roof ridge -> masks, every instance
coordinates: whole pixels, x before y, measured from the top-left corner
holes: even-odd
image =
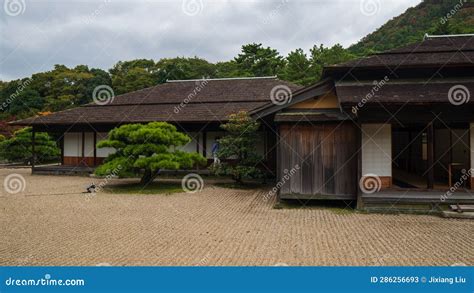
[[[233,80],[237,80],[256,79],[277,79],[277,77],[275,74],[274,76],[270,76],[254,77],[243,77],[223,78],[207,78],[195,79],[175,80],[166,80],[167,83],[180,82],[189,82],[204,81],[202,80],[209,81],[218,81]]]

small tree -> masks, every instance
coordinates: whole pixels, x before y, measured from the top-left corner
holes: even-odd
[[[256,166],[264,159],[256,151],[255,147],[258,141],[258,136],[257,132],[259,128],[260,124],[252,119],[245,111],[230,115],[229,121],[220,127],[227,131],[227,135],[218,140],[219,148],[217,154],[220,159],[230,159],[230,162],[225,162],[211,166],[211,170],[217,175],[230,175],[237,183],[242,184],[244,179],[257,179],[263,177],[263,172]]]
[[[146,184],[152,181],[158,174],[159,170],[164,169],[176,170],[186,168],[190,168],[197,164],[202,165],[206,163],[206,159],[198,153],[189,153],[177,150],[174,148],[187,144],[191,139],[185,134],[178,132],[175,126],[164,122],[152,122],[147,124],[129,124],[121,126],[110,131],[108,139],[98,143],[98,148],[110,147],[115,148],[116,152],[108,156],[103,164],[95,170],[96,174],[102,176],[112,174],[119,176],[129,176],[138,174],[140,170],[145,170],[141,179],[141,184]]]
[[[0,157],[4,158],[11,162],[23,162],[27,164],[31,163],[32,159],[32,130],[30,126],[14,132],[12,137],[1,142],[0,143]],[[59,158],[60,150],[54,140],[46,133],[42,132],[35,133],[35,146],[36,162],[45,162],[52,161]]]

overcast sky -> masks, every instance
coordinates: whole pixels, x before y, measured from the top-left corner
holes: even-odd
[[[213,62],[229,60],[238,54],[243,44],[257,42],[276,49],[284,55],[296,48],[303,48],[306,52],[315,44],[332,45],[338,43],[348,46],[379,27],[393,17],[418,4],[422,0],[330,0],[220,1],[194,0],[156,1],[121,1],[117,0],[77,1],[0,0],[3,4],[0,13],[0,80],[8,80],[29,76],[33,73],[50,70],[54,64],[64,64],[68,66],[83,64],[108,70],[116,61],[143,58],[159,59],[166,57],[183,56],[187,57],[198,56]]]

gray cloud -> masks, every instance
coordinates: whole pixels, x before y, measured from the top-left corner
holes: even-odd
[[[164,57],[187,56],[198,56],[214,62],[229,60],[238,54],[243,43],[257,42],[275,48],[284,55],[298,47],[307,50],[316,44],[332,45],[338,43],[347,46],[357,41],[409,7],[418,4],[421,0],[322,0],[307,1],[287,0],[261,1],[217,1],[195,0],[173,1],[120,1],[116,0],[78,1],[61,1],[3,0],[0,21],[0,79],[7,80],[28,76],[33,73],[51,69],[54,64],[64,64],[71,67],[80,64],[107,69],[118,61],[139,58],[152,58],[156,60]],[[8,7],[14,2],[24,9],[15,17]]]

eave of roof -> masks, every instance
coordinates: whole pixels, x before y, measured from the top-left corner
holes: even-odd
[[[46,116],[39,116],[11,122],[10,124],[25,126],[38,124],[39,125],[92,124],[117,123],[143,123],[151,121],[186,122],[217,122],[226,121],[230,114],[240,111],[249,112],[266,104],[270,101],[270,94],[272,89],[277,86],[286,86],[292,90],[297,90],[301,87],[272,77],[265,78],[243,78],[208,80],[202,85],[203,80],[197,80],[175,81],[115,97],[111,103],[105,105],[89,104],[67,110],[56,112]]]

